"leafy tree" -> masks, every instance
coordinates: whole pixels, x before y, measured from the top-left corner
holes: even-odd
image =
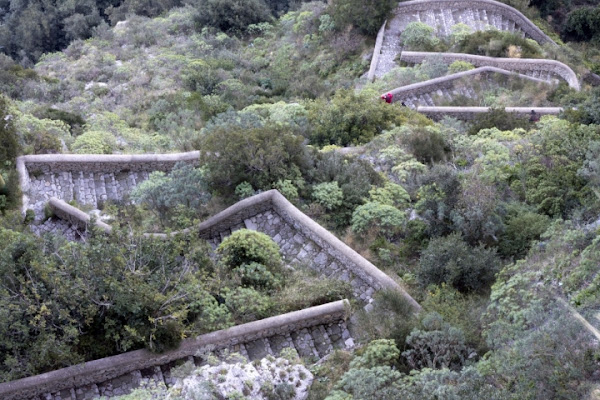
[[[20,149],[15,124],[15,114],[10,109],[10,104],[8,99],[4,96],[0,96],[0,167],[4,167],[7,162],[14,162],[19,153]]]
[[[326,182],[318,184],[313,187],[313,191],[312,196],[315,201],[320,204],[328,210],[332,210],[342,205],[343,199],[343,191],[339,186],[337,180],[332,182]]]
[[[582,41],[588,41],[600,38],[600,7],[583,7],[571,11],[568,15],[562,30],[562,34],[567,40]]]
[[[330,4],[330,13],[333,17],[335,24],[338,29],[342,29],[349,25],[356,27],[363,33],[367,35],[373,35],[377,33],[384,21],[388,16],[396,5],[396,2],[389,0],[367,0],[363,1],[357,0],[333,0]]]
[[[455,233],[445,237],[435,238],[430,241],[428,246],[423,252],[420,259],[419,269],[417,275],[419,282],[425,287],[432,284],[439,285],[446,282],[463,293],[482,290],[488,287],[495,278],[495,273],[499,270],[500,262],[496,255],[494,250],[487,249],[482,246],[472,248],[461,238],[460,234]]]
[[[172,216],[173,217],[178,205],[190,209],[198,209],[210,199],[210,195],[207,189],[204,171],[186,163],[177,163],[172,171],[168,175],[161,171],[156,171],[151,173],[148,179],[138,185],[131,193],[131,197],[135,202],[146,205],[158,218],[164,227]]]
[[[545,232],[548,227],[550,222],[548,217],[535,212],[535,208],[526,206],[522,204],[515,203],[508,206],[505,221],[505,230],[499,238],[499,253],[505,257],[512,257],[515,259],[519,259],[525,256],[531,245],[534,240],[539,240],[541,235]]]
[[[357,207],[352,216],[352,230],[358,234],[362,234],[373,231],[376,235],[381,234],[389,238],[391,238],[398,234],[406,223],[406,218],[405,213],[392,206],[374,202],[369,202],[365,204]]]
[[[271,19],[271,15],[267,6],[263,0],[185,0],[187,4],[192,5],[196,11],[195,19],[201,27],[208,26],[214,27],[226,33],[237,34],[245,33],[249,25],[253,24],[257,24]]]
[[[207,180],[213,189],[224,194],[229,193],[238,185],[243,182],[247,182],[253,187],[259,189],[271,189],[274,183],[280,180],[288,180],[295,182],[301,178],[301,170],[305,168],[307,163],[307,157],[305,149],[302,145],[302,138],[288,133],[283,129],[270,126],[245,128],[233,125],[221,125],[208,130],[199,146],[202,152],[202,163],[207,169]]]
[[[344,146],[365,143],[391,126],[396,117],[396,105],[382,104],[365,94],[355,94],[354,90],[338,90],[331,99],[319,99],[307,104],[308,120],[312,127],[310,138],[311,142],[319,146],[334,144]]]
[[[472,349],[469,349],[465,342],[464,334],[460,329],[453,327],[446,323],[440,315],[434,312],[424,316],[422,322],[424,330],[417,329],[413,330],[406,340],[409,349],[403,352],[401,355],[407,359],[412,368],[417,369],[427,368],[434,369],[439,369],[450,368],[456,370],[460,369],[464,364],[468,358],[472,357]]]
[[[221,256],[221,262],[230,268],[235,268],[245,264],[256,263],[264,265],[272,272],[278,272],[282,265],[282,261],[277,244],[267,235],[263,233],[246,229],[241,229],[234,232],[224,240],[217,249],[217,253]]]
[[[435,29],[432,27],[422,22],[412,22],[407,25],[405,29],[400,35],[400,39],[406,48],[411,50],[432,51],[439,43],[439,39],[435,35]]]

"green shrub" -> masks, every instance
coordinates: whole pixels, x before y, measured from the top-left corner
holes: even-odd
[[[400,208],[406,207],[410,202],[410,196],[406,190],[400,185],[390,182],[386,182],[384,187],[375,188],[369,191],[369,201]]]
[[[359,353],[360,355],[354,358],[350,364],[350,368],[371,368],[384,365],[393,366],[397,363],[400,355],[400,352],[394,341],[389,339],[378,339],[370,342],[363,351]]]
[[[400,39],[406,48],[412,50],[430,51],[434,50],[435,46],[439,44],[439,40],[435,35],[435,29],[432,27],[422,22],[413,21],[409,23],[401,34]]]
[[[375,35],[378,31],[384,21],[391,12],[397,3],[392,0],[334,0],[330,2],[330,8],[329,12],[333,17],[336,27],[341,30],[349,25],[356,27],[366,35]]]
[[[406,222],[406,218],[405,213],[392,206],[387,205],[374,202],[369,202],[356,208],[352,216],[352,230],[358,234],[363,234],[370,231],[376,234],[381,234],[389,238],[399,234]]]
[[[277,288],[281,285],[281,280],[279,276],[268,270],[265,265],[255,262],[251,262],[246,264],[242,264],[234,270],[240,276],[242,285],[249,286],[261,290],[271,290]]]
[[[195,10],[195,20],[200,27],[211,26],[230,34],[240,34],[246,32],[249,25],[256,24],[271,20],[271,15],[269,9],[263,0],[186,0],[186,2],[194,6]]]
[[[494,250],[490,250],[481,246],[472,248],[461,238],[460,234],[455,233],[445,237],[435,238],[430,241],[428,246],[422,253],[417,277],[423,287],[433,284],[438,285],[446,283],[463,292],[479,291],[488,287],[495,280],[495,273],[499,270],[500,262],[496,255]]]
[[[20,151],[20,147],[15,126],[15,115],[11,113],[9,100],[0,94],[0,144],[1,142],[0,151],[0,167],[4,167],[7,161],[13,163]]]
[[[255,191],[250,183],[244,181],[236,186],[235,190],[235,194],[237,198],[241,200],[242,199],[250,197],[254,195]]]
[[[232,316],[237,324],[249,322],[267,317],[272,306],[270,297],[251,288],[243,288],[239,287],[235,289],[226,291],[223,295],[225,299],[225,304],[230,311]]]
[[[531,125],[528,119],[515,113],[506,112],[504,109],[492,108],[488,112],[479,114],[471,121],[470,127],[468,133],[471,135],[476,135],[480,130],[485,129],[496,128],[502,131],[507,131],[517,129],[517,128],[528,129]]]
[[[407,345],[409,349],[403,352],[402,356],[406,358],[411,367],[415,369],[421,369],[425,368],[436,369],[442,369],[449,368],[455,370],[459,370],[464,364],[469,357],[473,350],[466,345],[463,332],[459,329],[451,326],[443,321],[443,317],[434,312],[425,315],[422,321],[423,329],[417,329],[413,330],[406,340]]]
[[[503,233],[499,238],[499,253],[505,257],[512,257],[515,259],[519,259],[525,256],[531,245],[534,240],[538,240],[550,225],[550,219],[545,215],[536,214],[535,209],[516,203],[508,206],[505,221],[505,229]]]
[[[320,204],[328,210],[332,210],[342,205],[343,199],[343,191],[339,186],[337,180],[332,182],[326,182],[318,184],[313,187],[313,191],[312,196],[315,201]]]
[[[433,164],[441,161],[445,161],[450,151],[449,145],[446,142],[439,130],[433,127],[417,127],[412,130],[409,135],[403,139],[407,144],[417,160],[423,163]]]
[[[477,31],[465,37],[458,45],[458,52],[493,57],[514,57],[516,56],[524,58],[543,58],[543,51],[539,45],[535,41],[521,37],[520,34],[503,31],[491,30],[485,31]],[[518,54],[511,54],[516,51]]]
[[[110,132],[100,131],[87,131],[76,138],[72,146],[72,150],[76,153],[81,154],[112,154],[117,146],[116,138]]]
[[[310,134],[311,143],[320,146],[336,144],[341,146],[354,145],[369,142],[372,138],[391,126],[396,119],[397,105],[382,103],[366,94],[356,94],[354,90],[342,90],[337,91],[331,99],[319,99],[307,104],[308,118],[313,130]]]
[[[217,249],[217,254],[219,254],[224,265],[232,269],[236,268],[245,264],[258,263],[266,266],[272,272],[278,272],[281,267],[282,263],[278,245],[267,235],[263,233],[246,229],[241,229],[232,233],[231,235],[224,239]]]
[[[460,72],[467,71],[471,70],[475,68],[471,63],[465,61],[457,60],[450,64],[448,71],[452,74]]]
[[[289,200],[293,201],[298,199],[298,189],[293,184],[291,180],[288,179],[284,180],[279,180],[274,184],[274,188],[278,190],[281,194]]]

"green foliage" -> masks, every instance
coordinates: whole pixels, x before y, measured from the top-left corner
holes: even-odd
[[[207,26],[215,27],[221,31],[231,34],[240,34],[246,32],[249,25],[256,24],[270,20],[271,16],[268,8],[263,0],[186,0],[186,3],[191,4],[195,9],[195,18],[198,25],[202,27]]]
[[[422,185],[418,190],[417,195],[418,202],[415,205],[415,209],[428,225],[427,230],[430,236],[440,236],[449,233],[452,225],[451,218],[451,213],[458,203],[461,190],[461,185],[456,172],[453,168],[443,165],[434,165],[433,168],[421,177]]]
[[[562,29],[562,35],[566,40],[583,41],[591,41],[600,39],[600,7],[584,7],[573,10],[569,13]]]
[[[358,234],[362,234],[373,231],[375,235],[380,234],[390,238],[400,233],[406,222],[406,217],[405,213],[392,206],[375,202],[370,202],[357,207],[352,216],[352,230]]]
[[[515,259],[519,259],[526,255],[533,241],[538,240],[548,227],[550,222],[548,216],[537,214],[532,208],[517,203],[508,205],[505,220],[505,229],[503,233],[499,238],[499,252],[502,256],[507,258],[512,257]]]
[[[255,194],[255,191],[250,183],[244,181],[236,186],[235,190],[235,194],[237,198],[241,200],[252,196]]]
[[[313,144],[320,146],[335,144],[343,146],[361,144],[369,141],[384,130],[389,128],[395,120],[397,105],[393,105],[382,103],[365,94],[357,94],[352,90],[338,90],[331,99],[319,99],[307,104],[308,119],[312,127],[310,139]]]
[[[367,35],[375,35],[396,4],[394,1],[386,0],[381,1],[375,0],[367,0],[363,1],[357,0],[333,0],[330,4],[330,8],[329,13],[334,17],[335,25],[338,29],[342,29],[349,25],[356,27],[363,33]]]
[[[435,29],[432,27],[422,22],[417,22],[415,21],[408,24],[405,29],[400,35],[400,39],[406,48],[411,50],[430,51],[434,50],[435,46],[439,44],[439,40],[435,35]]]
[[[399,383],[402,375],[399,371],[395,370],[388,366],[378,366],[370,369],[351,369],[345,373],[336,385],[337,390],[331,393],[325,400],[369,399],[376,400],[382,400],[396,398],[401,398]]]
[[[197,210],[210,199],[210,195],[207,190],[204,171],[187,163],[180,162],[176,164],[174,168],[168,175],[163,172],[159,171],[152,172],[148,179],[137,185],[131,193],[131,198],[137,203],[144,204],[150,211],[154,213],[164,227],[173,218],[177,217],[178,206],[184,207],[183,212],[187,209]]]
[[[460,72],[467,71],[471,70],[475,68],[471,63],[464,61],[459,60],[452,62],[449,67],[448,72],[452,74]]]
[[[38,117],[44,119],[48,119],[52,120],[61,121],[68,125],[71,135],[75,137],[81,134],[86,123],[84,119],[81,115],[62,110],[57,109],[48,107],[40,111]]]
[[[343,191],[339,186],[337,180],[332,182],[325,182],[318,184],[313,187],[313,191],[312,196],[315,201],[320,204],[328,210],[332,210],[342,205],[343,199]]]
[[[256,127],[245,129],[241,126],[221,125],[210,129],[204,137],[200,146],[202,153],[202,164],[206,166],[208,174],[207,178],[211,187],[220,192],[226,194],[242,182],[247,182],[253,187],[259,189],[270,189],[275,182],[288,180],[294,182],[302,176],[300,172],[306,165],[306,156],[301,137],[287,133],[286,130],[275,127]]]
[[[357,368],[372,368],[383,365],[390,366],[394,366],[397,362],[400,356],[400,352],[395,343],[394,340],[382,339],[377,339],[369,343],[364,350],[359,353],[360,355],[354,358],[350,364],[350,368],[356,369]]]
[[[524,38],[517,34],[505,31],[491,30],[485,31],[477,31],[463,38],[458,45],[458,52],[493,57],[511,57],[534,58],[542,58],[543,51],[537,42]]]
[[[251,288],[239,287],[231,291],[227,291],[222,295],[225,299],[225,304],[229,310],[233,318],[237,324],[244,323],[264,318],[268,316],[268,312],[272,305],[270,298],[266,295],[259,292]]]
[[[77,137],[71,147],[74,152],[80,154],[112,154],[117,147],[117,143],[114,136],[110,132],[102,131],[88,131]]]
[[[506,112],[504,109],[492,108],[488,112],[479,114],[471,121],[471,125],[469,129],[469,134],[474,135],[483,129],[497,128],[502,131],[508,131],[520,128],[526,129],[530,126],[530,122],[525,118],[516,114]]]
[[[445,161],[450,149],[440,131],[434,127],[428,126],[426,127],[415,127],[410,132],[403,140],[409,147],[414,156],[419,162],[432,164],[441,161]]]
[[[282,285],[278,274],[269,271],[266,266],[257,262],[249,262],[241,265],[233,270],[240,276],[242,285],[252,287],[257,289],[270,291]]]
[[[406,207],[410,202],[410,196],[406,190],[401,186],[392,182],[386,182],[383,187],[375,188],[369,191],[369,201],[391,206],[402,209]]]
[[[0,167],[3,167],[8,162],[14,162],[19,153],[20,149],[15,124],[15,117],[14,112],[11,111],[9,101],[5,96],[0,96],[0,144],[1,142],[0,151]]]
[[[232,269],[236,268],[244,264],[249,264],[255,262],[266,266],[272,272],[278,272],[282,263],[279,248],[275,242],[267,235],[261,232],[245,229],[241,229],[234,232],[222,241],[217,250],[223,264]]]
[[[293,201],[298,199],[298,189],[294,185],[291,180],[287,179],[288,180],[279,180],[274,184],[274,188],[278,190],[281,194],[289,200]]]
[[[500,262],[493,251],[480,246],[475,248],[471,247],[461,238],[460,234],[452,234],[445,237],[435,238],[430,241],[428,246],[422,253],[417,277],[421,285],[425,287],[432,284],[439,285],[446,282],[463,293],[482,290],[488,287],[494,281],[495,273],[499,270]]]
[[[48,237],[44,239],[7,230],[0,230],[2,249],[0,253],[0,271],[5,278],[0,283],[0,299],[2,310],[0,329],[3,339],[0,345],[0,372],[4,381],[15,379],[145,346],[158,352],[177,345],[186,332],[203,332],[203,328],[196,330],[186,325],[193,305],[207,295],[207,277],[211,275],[212,267],[206,246],[193,235],[155,239],[116,230],[110,235],[93,233],[85,242],[76,243]],[[7,294],[14,291],[21,293],[17,298]],[[188,251],[182,255],[183,245]],[[200,328],[205,324],[200,320]]]
[[[450,368],[458,371],[472,355],[472,349],[469,349],[465,342],[464,334],[460,329],[456,328],[445,322],[439,314],[433,312],[425,315],[422,321],[423,329],[417,329],[413,330],[406,340],[407,345],[409,349],[401,353],[406,358],[410,366],[415,369],[429,368],[432,369],[441,369]]]

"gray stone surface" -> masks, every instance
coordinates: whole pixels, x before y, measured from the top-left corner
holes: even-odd
[[[452,26],[461,23],[468,25],[475,31],[485,30],[491,27],[498,30],[514,32],[531,38],[541,43],[555,43],[518,10],[504,4],[491,0],[418,0],[414,1],[401,2],[396,9],[394,18],[388,21],[384,34],[383,43],[374,75],[381,78],[397,64],[393,61],[402,50],[398,37],[410,22],[422,22],[435,28],[438,36],[448,36],[451,32]]]

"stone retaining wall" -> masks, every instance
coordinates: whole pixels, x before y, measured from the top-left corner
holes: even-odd
[[[485,10],[490,13],[499,15],[515,23],[525,34],[525,35],[542,44],[549,43],[556,45],[556,43],[539,28],[520,12],[514,8],[502,3],[491,0],[413,0],[415,1],[400,2],[395,12],[396,16],[400,14],[407,14],[422,11],[426,11],[438,9],[456,10],[471,9],[477,8]]]
[[[565,80],[573,89],[580,90],[580,84],[574,71],[567,65],[555,60],[539,59],[498,58],[466,54],[462,53],[436,53],[424,52],[402,51],[400,60],[409,63],[422,63],[426,58],[434,57],[441,60],[447,64],[450,64],[455,61],[463,61],[468,62],[477,67],[484,67],[489,66],[523,74],[529,74],[533,72],[537,72],[541,74],[547,73],[553,76]]]
[[[463,120],[470,120],[474,118],[478,115],[489,111],[490,107],[420,107],[416,110],[435,120],[439,120],[445,116],[448,116]],[[559,107],[506,107],[504,111],[520,114],[524,117],[527,117],[533,109],[538,115],[558,115],[563,109]]]
[[[434,92],[443,89],[451,87],[456,80],[482,74],[496,73],[511,76],[515,76],[535,82],[543,83],[547,83],[546,81],[525,75],[519,74],[494,67],[482,67],[466,71],[465,71],[417,83],[396,88],[389,91],[394,95],[394,102],[410,97],[417,97],[421,95]]]
[[[366,302],[372,301],[372,296],[376,291],[386,288],[400,291],[418,311],[421,306],[391,278],[365,259],[328,231],[300,211],[276,190],[271,190],[241,201],[203,222],[197,228],[199,236],[217,244],[225,237],[237,229],[244,228],[262,231],[270,235],[278,243],[287,262],[304,264],[331,278],[346,280],[352,284],[356,297]]]
[[[367,76],[367,81],[371,82],[375,79],[375,74],[379,61],[383,44],[384,36],[387,20],[382,24],[382,25],[377,35],[376,40],[375,46],[369,70]]]
[[[340,346],[347,347],[353,344],[347,330],[342,331],[334,326],[344,326],[349,304],[346,300],[334,302],[261,320],[206,334],[193,339],[185,339],[178,349],[159,354],[152,353],[146,350],[133,351],[10,382],[0,383],[0,398],[4,400],[15,400],[37,398],[41,396],[46,399],[91,399],[104,394],[110,396],[125,393],[140,384],[140,378],[146,375],[167,385],[173,382],[168,378],[170,369],[176,361],[192,360],[201,352],[218,352],[225,349],[247,353],[261,342],[268,347],[262,350],[270,354],[275,354],[285,347],[296,347],[301,356],[306,349],[301,346],[309,345],[306,341],[314,341],[320,332],[325,343],[312,343],[313,350],[319,357],[333,349],[334,339],[330,339],[332,334],[336,336],[335,342]],[[292,337],[291,334],[302,331],[309,332],[309,337]]]
[[[32,155],[17,157],[17,169],[23,194],[23,213],[29,208],[35,210],[37,218],[41,218],[43,207],[50,198],[54,197],[67,201],[75,200],[79,203],[91,205],[96,208],[100,202],[108,200],[119,201],[153,171],[170,171],[177,162],[196,162],[199,158],[199,151],[185,153],[167,154],[118,155]]]
[[[70,205],[62,200],[53,197],[49,200],[48,205],[56,217],[68,222],[82,232],[87,231],[91,219],[88,214]],[[112,228],[111,226],[101,221],[96,220],[95,225],[107,233],[111,232]]]

